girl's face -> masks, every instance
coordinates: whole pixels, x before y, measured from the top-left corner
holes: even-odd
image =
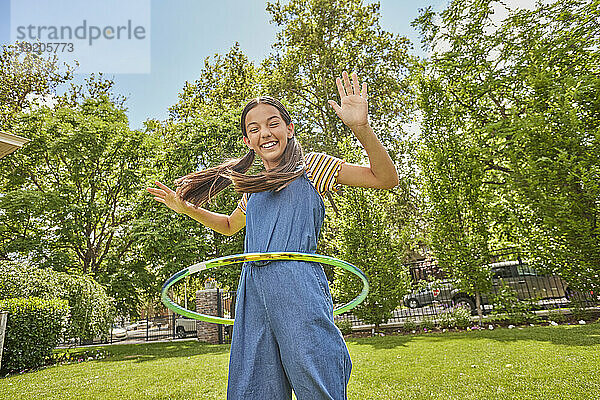
[[[254,151],[262,160],[266,170],[272,169],[278,166],[288,142],[288,139],[293,137],[294,131],[293,122],[286,126],[285,122],[277,108],[268,104],[260,103],[253,108],[247,113],[244,121],[247,135],[243,139],[247,146]]]

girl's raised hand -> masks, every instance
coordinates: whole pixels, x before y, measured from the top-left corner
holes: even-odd
[[[156,181],[155,184],[160,187],[160,189],[152,188],[147,188],[148,192],[149,192],[155,196],[154,199],[164,204],[175,212],[180,213],[184,211],[186,205],[184,200],[181,199],[180,195],[181,187],[178,187],[176,192],[172,190],[168,187],[160,182]]]
[[[336,77],[336,83],[340,97],[341,106],[332,100],[328,101],[338,116],[349,128],[353,130],[369,124],[368,119],[367,86],[366,82],[362,84],[362,91],[359,83],[356,71],[352,73],[352,84],[347,73],[345,70],[342,75],[342,79]]]

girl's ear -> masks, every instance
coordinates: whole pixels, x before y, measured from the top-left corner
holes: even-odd
[[[288,139],[293,137],[294,135],[294,125],[291,121],[289,125],[287,125],[288,133],[287,135]]]

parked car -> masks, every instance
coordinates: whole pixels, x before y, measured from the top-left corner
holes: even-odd
[[[516,261],[502,262],[491,264],[492,274],[492,284],[495,290],[499,289],[503,283],[515,291],[518,298],[523,300],[528,299],[544,299],[570,297],[573,293],[568,287],[567,283],[561,278],[555,275],[544,275],[539,273],[532,267],[525,263],[520,263]]]
[[[498,291],[503,283],[515,291],[519,299],[537,299],[572,298],[575,294],[568,287],[566,282],[558,276],[540,274],[533,268],[526,263],[521,263],[517,261],[508,261],[491,264],[493,292]],[[403,298],[404,304],[411,309],[430,305],[436,302],[475,309],[475,298],[459,290],[449,280],[436,283],[430,283],[423,289],[414,291]],[[487,296],[482,296],[482,304],[490,303]]]
[[[140,320],[131,324],[127,325],[126,330],[142,330],[140,329],[146,330],[147,328],[151,328],[153,325],[152,321],[144,320]]]
[[[450,281],[443,281],[441,282],[433,282],[427,283],[426,287],[422,289],[414,291],[408,295],[404,296],[403,301],[406,306],[413,309],[433,304],[435,302],[445,303],[452,302],[454,287]]]
[[[127,331],[125,328],[117,326],[118,325],[113,325],[111,329],[111,334],[113,338],[119,339],[123,339],[127,338]]]
[[[189,334],[196,333],[196,320],[184,317],[180,317],[175,319],[175,333],[178,338],[185,338]]]

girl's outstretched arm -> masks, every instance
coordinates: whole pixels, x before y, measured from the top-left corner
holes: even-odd
[[[201,223],[209,228],[214,230],[222,234],[230,236],[234,234],[244,227],[246,222],[244,213],[237,207],[231,215],[215,213],[196,206],[186,201],[182,200],[179,194],[181,187],[178,188],[176,192],[160,182],[156,181],[155,183],[161,189],[151,188],[146,189],[155,196],[154,199],[164,204],[175,212],[185,214]]]
[[[386,189],[392,188],[399,184],[398,176],[395,166],[388,153],[375,134],[368,121],[367,84],[363,82],[361,90],[356,72],[352,73],[352,84],[346,71],[342,73],[343,80],[337,77],[336,82],[340,98],[341,106],[332,100],[328,101],[343,122],[351,129],[363,146],[369,158],[370,163],[369,167],[354,164],[344,163],[341,167],[337,178],[337,182],[344,185]]]

